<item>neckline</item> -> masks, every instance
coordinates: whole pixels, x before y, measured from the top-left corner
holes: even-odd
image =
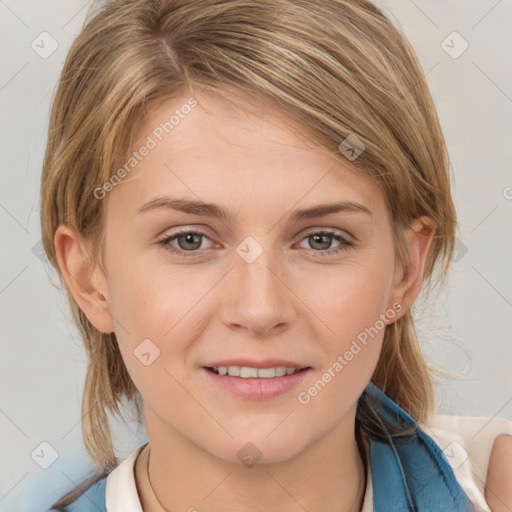
[[[137,484],[135,472],[137,462],[148,443],[147,442],[135,449],[132,453],[122,464],[127,462],[131,459],[132,463],[131,480],[127,483],[130,488],[134,490],[137,497],[137,511],[143,512],[139,494],[137,487]],[[371,473],[371,466],[368,460],[366,466],[366,483],[361,512],[373,512],[373,487]]]

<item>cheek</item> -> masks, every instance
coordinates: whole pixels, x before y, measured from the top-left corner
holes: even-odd
[[[334,425],[338,423],[351,406],[355,404],[372,376],[378,362],[387,325],[394,316],[394,310],[388,310],[383,289],[385,282],[375,280],[369,283],[364,279],[356,279],[361,286],[357,288],[351,287],[349,292],[340,291],[335,294],[319,298],[316,307],[323,312],[322,321],[329,329],[321,329],[324,334],[320,345],[323,353],[322,364],[309,381],[304,383],[297,395],[297,401],[304,410],[309,418],[314,418],[327,425]],[[346,284],[352,280],[347,278]]]
[[[111,290],[109,298],[109,308],[116,325],[116,335],[121,353],[127,369],[135,385],[144,396],[150,400],[160,394],[163,387],[168,392],[173,389],[178,396],[180,389],[170,372],[181,382],[185,377],[184,372],[190,371],[187,365],[188,341],[199,335],[204,323],[215,309],[211,307],[209,316],[204,313],[204,304],[208,301],[200,302],[206,290],[213,288],[218,277],[207,271],[203,274],[211,280],[198,279],[197,268],[183,266],[172,272],[166,267],[131,258],[127,258],[117,264],[110,273],[115,286]]]
[[[316,275],[314,281],[310,281],[309,291],[305,288],[302,292],[311,310],[315,312],[323,322],[331,336],[331,340],[338,340],[342,344],[357,336],[361,331],[374,325],[381,315],[385,313],[390,305],[389,300],[392,289],[392,266],[381,260],[374,259],[363,264],[341,267],[321,275]],[[380,321],[378,327],[383,328]]]
[[[133,251],[131,253],[128,247],[123,248],[119,246],[115,254],[110,246],[109,274],[113,284],[109,296],[109,309],[120,330],[125,333],[135,333],[139,336],[161,339],[198,300],[200,293],[204,288],[193,274],[193,270],[187,270],[185,265],[172,267],[162,264],[161,256],[155,258],[154,253],[157,249]],[[116,258],[111,254],[124,255]]]
[[[305,300],[312,311],[317,313],[322,330],[318,332],[324,357],[319,385],[321,391],[323,384],[331,390],[325,392],[322,400],[337,401],[341,396],[345,400],[349,392],[356,399],[370,378],[377,364],[387,325],[392,321],[396,313],[390,306],[389,299],[392,288],[392,260],[387,260],[384,253],[382,259],[375,258],[363,265],[348,267],[334,271],[322,279],[315,279],[315,287]]]

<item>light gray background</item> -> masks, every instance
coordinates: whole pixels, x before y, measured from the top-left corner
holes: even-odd
[[[80,405],[85,369],[83,345],[73,324],[63,295],[51,286],[50,279],[57,280],[37,251],[40,239],[38,194],[42,160],[45,146],[50,101],[69,45],[80,29],[90,2],[71,0],[0,0],[0,29],[2,64],[0,68],[1,146],[0,222],[2,237],[0,276],[0,315],[2,357],[0,363],[0,511],[46,511],[54,498],[82,479],[91,467],[81,436]],[[387,0],[380,2],[410,38],[426,74],[438,110],[451,155],[455,183],[453,193],[460,221],[459,252],[446,286],[423,306],[415,306],[419,334],[428,359],[440,367],[461,372],[457,379],[446,379],[436,386],[440,412],[467,415],[501,416],[512,420],[512,236],[512,149],[512,0]],[[138,431],[132,422],[128,428],[120,424],[114,429],[118,457],[123,458],[146,440],[144,429]],[[45,441],[58,452],[58,457],[48,469],[42,469],[30,455]],[[51,50],[51,40],[41,33],[47,31],[59,45],[55,52],[43,59],[30,45],[39,45],[39,52]],[[450,33],[457,31],[470,46],[457,58],[451,57],[462,48],[463,41]]]

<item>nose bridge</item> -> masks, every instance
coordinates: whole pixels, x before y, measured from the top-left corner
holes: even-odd
[[[287,288],[284,283],[283,268],[275,251],[265,248],[254,237],[247,237],[236,249],[237,254],[235,259],[233,277],[236,283],[234,288],[236,296],[231,298],[230,302],[234,305],[229,322],[244,326],[251,330],[265,331],[279,324],[290,322],[293,315],[293,306]],[[266,237],[267,243],[270,237]]]
[[[278,266],[274,251],[268,249],[264,249],[254,238],[241,243],[237,249],[236,273],[237,277],[240,281],[239,291],[242,297],[249,297],[251,300],[258,299],[262,302],[268,303],[274,300],[276,295],[280,295],[279,286],[279,280],[276,276],[276,269]]]

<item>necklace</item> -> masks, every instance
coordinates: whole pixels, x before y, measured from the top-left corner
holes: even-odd
[[[158,497],[151,483],[151,482],[149,474],[149,470],[150,452],[150,447],[148,442],[148,452],[147,471],[147,476],[150,487],[156,500],[159,504],[162,509],[166,512],[169,512],[162,504],[158,498]]]

